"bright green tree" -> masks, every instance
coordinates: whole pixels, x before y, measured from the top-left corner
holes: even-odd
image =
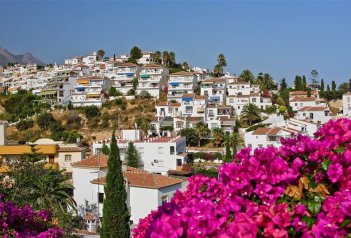
[[[126,190],[125,183],[122,171],[122,163],[120,159],[119,149],[118,148],[114,131],[113,133],[110,146],[110,153],[107,166],[107,172],[105,180],[105,188],[104,186],[105,197],[103,205],[103,219],[102,224],[101,237],[106,238],[130,238],[130,227],[129,222],[130,218],[129,213],[126,202],[127,200],[127,194]]]
[[[139,168],[140,160],[140,156],[133,142],[129,142],[128,145],[125,155],[125,159],[127,163],[127,167],[128,166],[136,168]]]

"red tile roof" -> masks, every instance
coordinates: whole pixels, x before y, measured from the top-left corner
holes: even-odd
[[[174,185],[184,182],[180,179],[164,176],[162,175],[149,173],[145,171],[135,170],[128,170],[122,173],[128,182],[129,186],[133,187],[137,187],[153,189],[157,189]],[[105,183],[105,177],[100,178],[92,180],[91,183],[96,184],[104,185]]]
[[[298,111],[330,111],[328,107],[319,107],[315,106],[317,107],[310,106],[306,106],[304,107],[299,109]]]
[[[103,154],[96,154],[98,155],[94,155],[86,159],[82,160],[78,162],[72,163],[72,167],[76,167],[91,168],[106,168],[107,166],[107,164],[108,156],[107,156]],[[100,163],[100,167],[99,165]]]

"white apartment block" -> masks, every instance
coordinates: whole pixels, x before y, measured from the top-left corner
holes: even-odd
[[[262,94],[258,93],[252,93],[248,96],[250,96],[250,103],[254,104],[259,108],[263,110],[267,109],[268,107],[272,106],[272,102],[270,97],[268,95],[266,96]]]
[[[146,51],[142,51],[142,57],[139,59],[137,61],[138,64],[151,64],[155,63],[154,60],[154,53],[152,52]]]
[[[138,224],[140,219],[146,217],[152,210],[156,210],[162,204],[169,201],[177,190],[182,190],[182,185],[183,181],[179,179],[161,175],[149,173],[146,171],[129,167],[123,167],[123,176],[125,180],[127,196],[126,203],[131,216],[131,222],[134,224]],[[86,202],[91,205],[94,204],[98,206],[98,214],[94,214],[101,219],[103,215],[103,202],[105,198],[104,189],[105,181],[105,177],[107,173],[107,165],[108,157],[103,155],[96,155],[79,162],[73,164],[73,172],[74,198],[78,206],[85,206]]]
[[[304,107],[326,107],[327,105],[324,100],[325,99],[322,99],[314,97],[296,97],[298,98],[294,98],[288,102],[293,111],[295,112]]]
[[[82,57],[82,63],[89,65],[89,64],[93,64],[97,61],[97,57],[98,57],[96,52],[93,52],[84,57]]]
[[[273,146],[278,147],[281,145],[280,140],[282,138],[290,138],[295,136],[299,131],[289,128],[284,128],[278,127],[268,128],[262,127],[250,132],[245,132],[245,145],[246,147],[250,147],[253,152],[256,148],[260,148],[269,146]]]
[[[181,130],[187,128],[195,128],[197,124],[201,122],[205,124],[204,117],[197,117],[185,116],[183,117],[177,117],[173,118],[173,125],[174,131],[176,134]]]
[[[181,105],[179,109],[180,111],[180,116],[195,117],[203,117],[205,120],[206,114],[206,109],[208,101],[208,100],[207,96],[202,96],[194,94],[185,94],[182,96]]]
[[[193,94],[195,89],[197,85],[198,79],[195,73],[191,72],[188,72],[182,71],[169,75],[168,88],[168,101],[177,100],[175,101],[180,102],[184,94]]]
[[[140,68],[135,64],[131,63],[120,63],[115,66],[107,68],[105,72],[105,76],[109,78],[111,82],[111,87],[115,87],[117,91],[119,91],[125,95],[132,89],[133,89],[133,79],[139,77]]]
[[[237,81],[238,82],[234,82],[228,83],[227,87],[227,91],[229,96],[246,95],[250,95],[250,94],[253,90],[251,87],[249,82],[245,82]]]
[[[298,119],[303,120],[305,120],[319,124],[323,124],[327,122],[331,119],[332,119],[332,115],[330,111],[329,107],[319,106],[305,106],[305,107],[298,109],[297,113],[295,117]]]
[[[209,104],[206,109],[206,121],[215,120],[219,120],[218,117],[224,117],[229,118],[233,116],[234,115],[234,111],[232,106],[230,105],[223,105],[213,104]]]
[[[106,94],[110,87],[110,82],[108,78],[104,78],[93,76],[89,77],[81,78],[76,80],[77,84],[74,89],[72,96],[71,102],[73,107],[82,107],[95,105],[100,108],[106,99]]]
[[[185,139],[186,138],[178,136],[176,137],[161,137],[142,139],[140,135],[136,138],[137,137],[130,137],[126,135],[123,135],[122,138],[117,140],[117,144],[120,150],[121,160],[124,160],[125,154],[129,141],[132,141],[136,147],[140,155],[143,169],[150,172],[155,173],[167,174],[168,170],[176,170],[177,166],[181,166],[187,163],[187,159]],[[101,153],[101,149],[105,143],[109,147],[109,141],[95,141],[93,144],[93,153],[97,154]]]
[[[217,78],[219,79],[210,79],[202,81],[201,86],[201,95],[208,96],[210,104],[211,103],[219,104],[223,104],[224,101],[225,103],[226,91],[226,79],[222,78]]]
[[[153,97],[159,98],[159,97],[161,90],[164,90],[167,86],[167,82],[169,74],[169,72],[168,68],[166,68],[160,65],[154,64],[149,64],[141,67],[140,75],[136,92],[136,94],[140,94],[142,91],[146,91],[150,93]]]
[[[349,92],[344,94],[343,95],[342,99],[343,105],[343,115],[348,116],[350,116],[351,114],[351,93]]]
[[[180,109],[181,105],[181,103],[163,102],[159,102],[156,106],[156,116],[161,117],[172,117],[181,116],[181,114],[182,114]]]

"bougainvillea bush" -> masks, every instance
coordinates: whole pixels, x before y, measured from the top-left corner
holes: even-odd
[[[0,237],[9,238],[15,237],[16,238],[57,238],[62,236],[62,230],[52,224],[51,215],[49,212],[43,211],[34,211],[31,207],[27,205],[20,208],[16,206],[10,202],[4,202],[0,201]]]
[[[191,177],[186,192],[177,192],[170,202],[165,204],[140,221],[139,225],[133,230],[133,237],[140,238],[155,237],[217,237],[221,238],[240,237],[351,237],[351,120],[345,119],[327,122],[315,135],[315,139],[300,135],[293,139],[281,140],[281,148],[271,147],[256,149],[252,155],[249,148],[241,150],[231,164],[225,164],[219,168],[219,179],[200,176]]]

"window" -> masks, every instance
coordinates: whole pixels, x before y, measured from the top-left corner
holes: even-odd
[[[306,116],[306,113],[303,113],[303,116]]]
[[[312,119],[313,119],[313,113],[310,113],[310,114],[309,118]]]
[[[347,97],[347,102],[350,102],[350,97]]]
[[[298,103],[295,103],[295,106],[298,106]]]
[[[103,203],[104,199],[104,193],[98,193],[98,201],[99,203]]]
[[[162,205],[167,202],[168,202],[168,196],[166,195],[164,196],[162,196],[161,199]]]
[[[162,147],[158,147],[158,154],[163,154],[164,152],[164,148]]]
[[[303,107],[303,103],[300,103],[300,107]]]
[[[182,159],[178,159],[176,160],[177,166],[181,166],[182,164]]]
[[[175,153],[175,147],[174,146],[170,146],[170,155],[174,155]]]
[[[229,103],[234,103],[234,101],[235,100],[231,99],[230,98]]]
[[[66,154],[65,157],[65,162],[71,162],[72,160],[72,155],[68,154]]]
[[[252,102],[255,103],[256,102],[256,98],[252,98]]]
[[[329,116],[329,111],[326,111],[324,112],[325,116]]]

